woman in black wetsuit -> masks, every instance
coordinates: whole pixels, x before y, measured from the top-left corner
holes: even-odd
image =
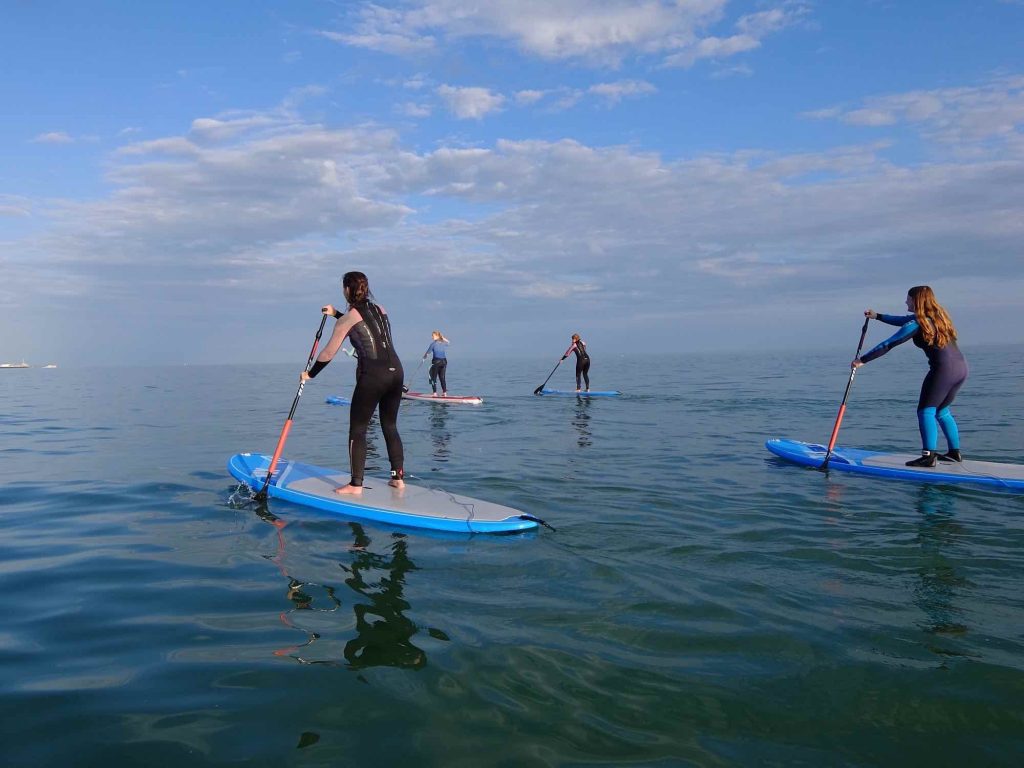
[[[589,372],[591,361],[587,351],[587,346],[578,333],[574,333],[571,338],[572,343],[569,349],[567,349],[561,359],[565,360],[570,353],[574,352],[576,356],[576,392],[581,391],[581,375],[585,383],[588,393],[590,384],[589,379]]]
[[[344,294],[350,309],[343,315],[330,304],[322,308],[323,313],[333,315],[337,320],[332,336],[307,374],[304,370],[300,376],[302,382],[314,378],[331,360],[348,336],[358,358],[355,389],[352,396],[349,433],[349,451],[352,477],[350,483],[335,490],[339,494],[362,495],[366,452],[366,432],[370,419],[377,408],[391,466],[391,487],[404,487],[404,457],[403,446],[397,427],[397,418],[402,395],[404,372],[394,347],[387,313],[373,301],[366,276],[360,272],[347,272],[342,279]]]
[[[855,368],[883,355],[892,348],[912,338],[915,345],[924,350],[929,362],[929,371],[923,382],[917,410],[923,451],[920,458],[907,462],[908,466],[934,467],[938,461],[962,462],[958,428],[949,408],[968,375],[968,366],[956,343],[957,336],[955,328],[948,314],[936,300],[933,290],[928,286],[917,286],[909,289],[906,305],[913,315],[895,316],[878,313],[871,309],[864,311],[866,316],[901,328],[895,334],[852,362],[851,367]],[[939,455],[937,450],[938,430],[940,426],[948,442],[948,453]]]

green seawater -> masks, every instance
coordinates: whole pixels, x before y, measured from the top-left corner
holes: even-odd
[[[449,392],[484,396],[482,407],[406,403],[399,418],[411,480],[524,509],[557,529],[512,536],[431,535],[347,519],[273,500],[266,508],[233,504],[226,459],[239,451],[272,452],[296,387],[297,365],[6,371],[0,376],[0,763],[12,766],[1014,766],[1024,764],[1024,494],[829,474],[785,464],[762,448],[767,438],[827,441],[853,350],[646,358],[593,351],[592,386],[624,391],[622,399],[539,398],[531,395],[550,370],[551,359],[450,361]],[[954,407],[968,457],[1024,464],[1024,347],[965,348],[973,372]],[[917,451],[916,396],[927,365],[919,351],[901,348],[857,374],[839,444],[884,450]],[[348,408],[325,405],[325,396],[351,394],[354,364],[341,357],[305,389],[285,456],[324,466],[345,467]],[[385,474],[384,442],[373,424],[368,474]],[[568,363],[550,385],[572,387]]]

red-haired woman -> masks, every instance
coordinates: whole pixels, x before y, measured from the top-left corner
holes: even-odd
[[[397,418],[402,395],[404,374],[401,362],[394,348],[388,316],[384,309],[373,302],[366,275],[361,272],[347,272],[342,279],[344,295],[350,307],[344,315],[330,304],[322,308],[323,313],[333,315],[337,320],[332,336],[307,374],[304,370],[300,377],[304,381],[314,378],[331,360],[348,337],[358,357],[355,386],[350,410],[349,451],[352,477],[350,483],[335,490],[338,494],[362,495],[366,452],[366,431],[374,411],[379,407],[380,422],[391,466],[390,486],[404,487],[404,457],[403,446],[397,427]]]
[[[909,290],[906,302],[907,309],[914,314],[895,316],[878,313],[870,309],[864,311],[867,317],[900,327],[899,331],[850,363],[854,368],[883,355],[892,348],[910,339],[925,352],[929,362],[929,371],[923,382],[917,410],[922,443],[922,457],[906,463],[910,466],[935,467],[937,460],[962,462],[958,428],[949,408],[962,385],[968,377],[968,365],[958,347],[956,330],[948,314],[936,300],[933,290],[928,286],[915,286]],[[937,427],[941,427],[948,444],[948,453],[939,455],[937,450],[938,435]]]

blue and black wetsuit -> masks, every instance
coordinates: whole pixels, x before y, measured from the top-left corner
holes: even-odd
[[[877,319],[890,325],[900,326],[900,330],[861,356],[861,361],[865,363],[882,356],[894,347],[912,339],[915,345],[924,350],[929,362],[929,371],[923,382],[918,405],[918,416],[923,449],[932,452],[937,450],[938,434],[936,424],[941,427],[951,450],[959,450],[960,445],[957,425],[949,409],[969,373],[968,365],[955,340],[951,340],[943,347],[926,343],[915,315],[902,316],[878,314]]]
[[[426,352],[432,355],[432,360],[429,372],[429,379],[433,392],[437,393],[437,381],[440,380],[441,388],[442,392],[447,393],[446,378],[446,369],[447,363],[445,346],[449,343],[447,341],[433,340]]]
[[[362,318],[349,332],[349,339],[358,356],[355,388],[353,392],[350,414],[349,447],[352,472],[351,484],[359,486],[363,484],[366,455],[366,434],[370,419],[379,404],[379,419],[385,441],[393,478],[403,478],[404,449],[397,427],[397,418],[402,395],[404,374],[401,362],[394,348],[388,316],[373,302],[365,301],[353,306]]]

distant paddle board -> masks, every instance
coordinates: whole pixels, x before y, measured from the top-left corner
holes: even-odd
[[[362,495],[358,497],[337,495],[333,490],[348,483],[351,475],[339,471],[281,459],[267,490],[269,496],[351,518],[358,518],[402,526],[465,533],[502,533],[532,530],[538,527],[539,520],[517,509],[440,490],[429,489],[406,483],[405,489],[393,489],[384,479],[366,478]],[[230,458],[227,468],[233,477],[257,491],[263,488],[271,457],[259,454],[241,453]]]
[[[618,391],[567,391],[551,389],[543,389],[537,394],[541,395],[552,396],[579,397],[585,398],[590,397],[620,397],[622,393]]]
[[[340,396],[328,396],[325,401],[327,404],[336,405],[351,405],[351,400],[347,398]]]
[[[417,392],[404,392],[402,398],[410,400],[420,400],[438,403],[461,404],[465,404],[478,405],[483,403],[483,399],[478,396],[450,395],[443,396]]]
[[[967,458],[962,462],[938,462],[935,467],[909,467],[904,464],[920,455],[888,453],[852,448],[836,447],[829,460],[828,469],[887,478],[910,480],[921,482],[964,483],[1017,490],[1024,490],[1024,465],[972,460]],[[766,442],[765,447],[775,455],[800,465],[820,468],[827,452],[827,446],[784,439],[774,439]]]

